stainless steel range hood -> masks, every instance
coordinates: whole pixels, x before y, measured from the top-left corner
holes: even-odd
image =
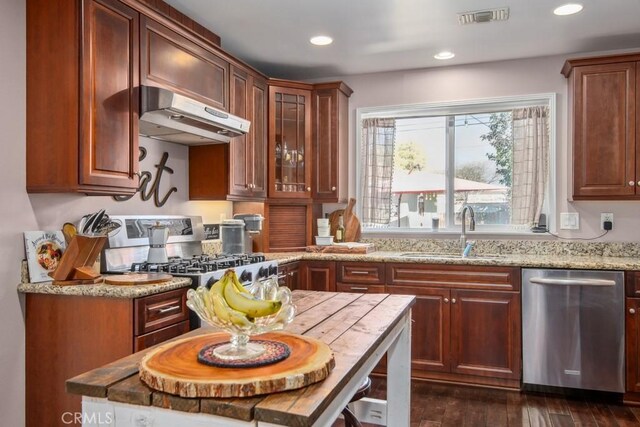
[[[139,128],[139,134],[153,138],[188,145],[202,145],[216,143],[228,143],[233,137],[245,134],[249,131],[250,125],[249,121],[176,93],[160,88],[148,86],[141,86],[141,110]]]

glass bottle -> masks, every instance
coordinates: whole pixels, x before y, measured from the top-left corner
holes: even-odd
[[[338,228],[337,226],[335,237],[335,241],[338,243],[344,242],[345,234],[345,230],[343,218],[343,215],[339,215],[338,224]]]

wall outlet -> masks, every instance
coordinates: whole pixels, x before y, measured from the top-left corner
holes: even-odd
[[[607,221],[611,222],[611,226],[613,227],[613,213],[601,213],[600,229],[603,230],[605,230],[604,226],[604,222]]]
[[[575,230],[579,229],[579,214],[570,212],[561,212],[560,215],[560,229]]]

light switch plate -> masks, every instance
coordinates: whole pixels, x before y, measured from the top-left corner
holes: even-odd
[[[571,212],[561,212],[560,215],[560,229],[575,230],[579,229],[579,214]]]

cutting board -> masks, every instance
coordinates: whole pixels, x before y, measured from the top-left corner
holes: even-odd
[[[343,214],[343,221],[345,229],[345,242],[356,242],[360,240],[361,234],[361,225],[359,220],[353,211],[356,202],[356,198],[350,198],[347,207],[344,209],[340,209],[333,212],[329,215],[330,229],[330,234],[334,237],[339,221],[339,216]]]
[[[375,251],[375,246],[370,243],[364,243],[349,242],[345,243],[335,243],[332,245],[318,245],[305,247],[307,252],[320,253],[332,253],[355,254],[364,254]]]
[[[335,365],[332,351],[327,344],[316,339],[284,332],[273,332],[259,335],[259,339],[276,341],[286,344],[290,350],[290,354],[286,359],[270,365],[247,368],[209,366],[198,362],[197,357],[200,350],[207,345],[229,341],[229,333],[217,333],[182,339],[165,344],[147,354],[141,361],[139,373],[141,380],[153,389],[186,397],[244,397],[300,388],[325,379],[329,374]]]
[[[104,283],[111,285],[138,285],[162,283],[170,281],[173,277],[172,275],[164,273],[137,273],[133,274],[126,274],[110,276],[105,278]]]

